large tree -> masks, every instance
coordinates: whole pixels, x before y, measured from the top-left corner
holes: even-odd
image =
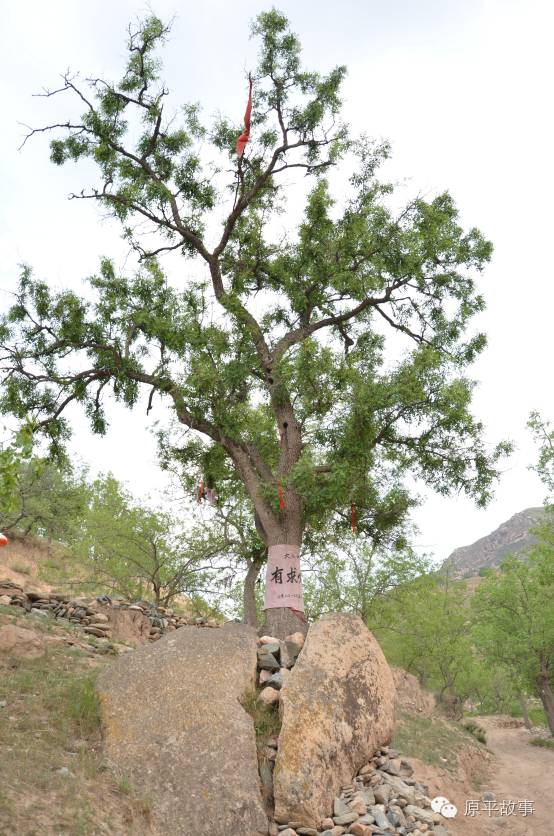
[[[266,545],[300,545],[307,526],[314,532],[329,524],[348,528],[353,504],[359,533],[393,527],[405,517],[411,502],[401,480],[409,472],[443,493],[461,490],[485,503],[501,447],[487,453],[480,424],[470,413],[472,384],[463,371],[485,345],[483,334],[466,334],[469,321],[484,305],[474,281],[491,255],[491,246],[476,229],[462,230],[452,198],[446,192],[428,200],[418,197],[399,210],[391,186],[376,179],[377,168],[388,157],[388,146],[353,136],[340,119],[343,66],[324,75],[302,68],[300,43],[279,11],[260,13],[252,29],[260,44],[259,62],[254,72],[251,136],[242,157],[234,146],[242,125],[219,117],[206,126],[196,105],[170,109],[156,51],[168,33],[158,18],[151,17],[129,33],[127,66],[120,82],[94,78],[82,83],[66,73],[60,87],[45,95],[72,97],[84,114],[30,132],[54,132],[50,155],[56,165],[89,158],[97,167],[99,181],[76,191],[73,198],[95,201],[119,220],[141,263],[134,276],[122,276],[108,259],[90,282],[92,300],[70,292],[55,293],[24,270],[17,300],[1,325],[4,412],[37,417],[38,426],[58,447],[68,434],[67,407],[75,401],[85,408],[95,432],[106,431],[104,406],[108,393],[132,407],[143,387],[148,393],[148,409],[158,396],[171,405],[177,422],[190,431],[179,451],[215,484],[228,467],[239,477],[253,506],[258,533]],[[268,612],[269,629],[282,635],[300,624],[290,607]],[[182,267],[167,280],[158,259],[169,250],[183,255]]]

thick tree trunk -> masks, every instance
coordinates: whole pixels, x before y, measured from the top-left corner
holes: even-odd
[[[265,610],[265,622],[262,629],[264,633],[279,639],[284,639],[289,635],[296,632],[301,632],[306,635],[308,628],[308,623],[303,613],[288,607],[281,607],[277,608],[270,608]],[[302,539],[302,533],[301,513],[299,503],[294,501],[292,495],[287,492],[287,510],[283,515],[282,526],[277,530],[270,533],[268,546],[285,544],[287,545],[300,546]],[[301,579],[296,590],[301,591],[302,587]]]
[[[537,680],[538,686],[539,696],[543,705],[549,729],[552,735],[554,736],[554,696],[548,675],[542,671]]]
[[[528,702],[527,698],[521,693],[518,698],[521,707],[524,724],[527,729],[531,729],[532,725],[529,718],[528,707]]]
[[[262,564],[252,559],[249,564],[243,587],[243,599],[244,621],[247,625],[252,626],[257,629],[258,625],[255,591],[256,583],[260,570]]]

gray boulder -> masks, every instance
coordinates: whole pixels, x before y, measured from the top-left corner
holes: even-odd
[[[254,687],[256,672],[256,633],[251,627],[228,623],[224,628],[211,630],[185,627],[168,634],[157,642],[120,657],[100,674],[97,686],[100,702],[107,760],[117,773],[129,779],[134,789],[151,799],[153,823],[158,833],[179,836],[228,836],[232,833],[259,836],[268,832],[268,823],[261,796],[253,722],[239,702],[245,691]]]

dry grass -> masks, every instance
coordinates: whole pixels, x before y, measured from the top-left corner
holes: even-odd
[[[450,773],[455,773],[459,766],[459,754],[461,750],[469,745],[482,748],[473,735],[461,725],[436,716],[428,717],[403,711],[398,718],[393,741],[393,746],[408,756],[415,757],[427,764],[447,769]]]
[[[19,618],[2,608],[0,623],[15,621],[44,634],[47,651],[43,658],[32,660],[23,660],[4,656],[0,657],[0,706],[0,743],[0,833],[28,836],[70,834],[74,836],[92,836],[98,834],[145,834],[153,832],[149,820],[149,807],[144,800],[136,798],[131,790],[122,792],[122,778],[117,779],[104,768],[99,713],[94,684],[97,674],[106,661],[83,649],[63,644],[63,627],[54,626],[51,619]]]

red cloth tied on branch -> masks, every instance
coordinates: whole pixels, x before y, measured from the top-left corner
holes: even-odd
[[[249,76],[249,95],[244,118],[244,122],[245,128],[242,134],[237,138],[236,145],[236,152],[239,158],[243,155],[247,143],[249,138],[251,122],[252,100],[252,78]]]
[[[283,487],[281,483],[278,484],[279,506],[279,507],[282,512],[285,508],[285,496]]]
[[[0,547],[6,546],[8,543],[9,542],[7,537],[2,533],[0,533]]]
[[[355,535],[357,532],[357,508],[355,503],[351,503],[351,525],[352,531]]]

